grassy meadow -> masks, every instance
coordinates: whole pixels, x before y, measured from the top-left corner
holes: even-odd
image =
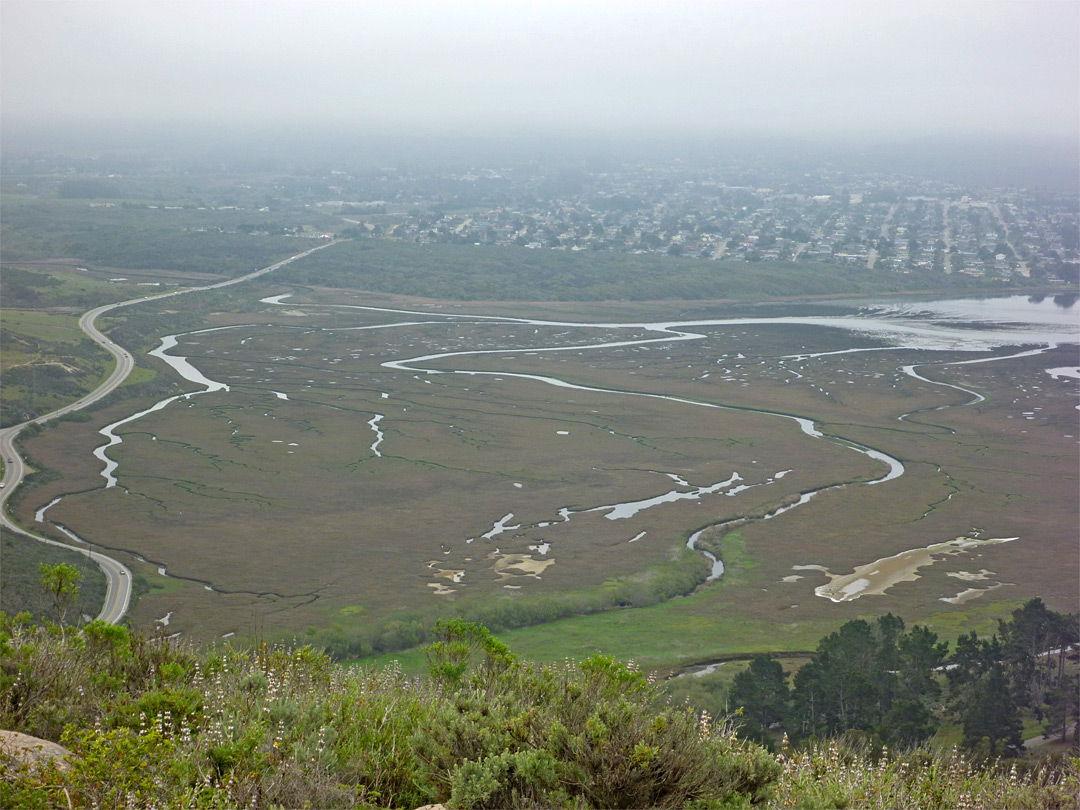
[[[2,409],[4,426],[14,424],[64,406],[98,385],[112,368],[112,357],[89,340],[78,328],[78,315],[68,313],[10,309],[5,311],[0,321],[0,344],[4,357],[3,371],[0,377],[0,405]]]

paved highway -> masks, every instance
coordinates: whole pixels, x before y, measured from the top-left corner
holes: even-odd
[[[112,624],[119,621],[129,609],[131,594],[131,572],[120,562],[104,554],[37,535],[20,527],[8,513],[6,503],[25,475],[25,464],[15,447],[15,441],[19,433],[31,424],[42,424],[65,414],[79,410],[105,397],[123,383],[134,367],[134,361],[127,351],[112,341],[95,327],[96,319],[107,312],[138,303],[195,292],[215,289],[248,281],[273,271],[289,263],[335,243],[333,239],[281,261],[238,278],[205,286],[183,289],[129,300],[97,307],[81,316],[79,326],[90,338],[103,347],[116,359],[116,366],[107,379],[93,392],[73,403],[43,416],[0,430],[0,454],[6,462],[0,492],[0,524],[12,531],[41,542],[85,554],[102,568],[106,578],[107,589],[104,605],[96,619]]]

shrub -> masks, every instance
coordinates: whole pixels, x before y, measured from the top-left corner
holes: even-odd
[[[456,641],[438,642],[429,649],[432,673],[453,689],[411,740],[437,790],[436,798],[459,807],[532,806],[651,807],[681,807],[690,802],[724,802],[738,795],[749,801],[763,801],[780,768],[762,748],[735,739],[731,731],[688,709],[674,709],[663,701],[658,688],[640,672],[606,657],[594,657],[578,665],[538,667],[519,663],[481,628],[458,622]],[[475,655],[471,669],[462,663]]]
[[[1078,788],[1076,766],[1046,765],[1026,773],[976,764],[957,753],[943,756],[920,752],[894,759],[853,738],[816,744],[797,754],[785,749],[779,757],[735,736],[731,726],[666,702],[653,681],[630,665],[601,656],[556,667],[522,663],[482,626],[456,620],[443,622],[429,652],[432,675],[425,679],[405,677],[397,668],[342,670],[316,649],[261,645],[254,650],[219,649],[197,653],[115,627],[93,624],[63,632],[55,626],[36,627],[0,615],[0,722],[9,728],[62,740],[74,753],[68,770],[54,764],[32,770],[0,757],[0,806],[51,807],[271,808],[276,807],[414,807],[438,801],[456,808],[519,807],[852,807],[1074,807]]]

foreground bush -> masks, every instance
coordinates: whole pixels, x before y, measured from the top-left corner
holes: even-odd
[[[430,648],[431,674],[448,689],[429,720],[413,737],[414,748],[437,790],[435,798],[456,807],[549,807],[554,806],[621,807],[681,807],[693,803],[711,806],[759,803],[780,771],[776,761],[757,745],[737,740],[730,730],[694,713],[690,708],[674,709],[660,701],[658,687],[635,669],[601,656],[561,667],[535,667],[517,663],[507,649],[482,627],[453,620],[439,627],[442,638]],[[479,664],[469,669],[470,656]]]
[[[774,757],[755,744],[738,739],[727,725],[665,702],[651,680],[631,667],[603,657],[558,667],[523,664],[481,626],[458,621],[444,622],[429,650],[430,676],[410,679],[394,668],[346,671],[312,648],[269,647],[192,651],[163,638],[150,639],[97,623],[78,630],[35,626],[0,615],[0,726],[60,741],[73,752],[68,766],[54,764],[33,769],[0,759],[0,807],[142,808],[415,807],[437,801],[452,807],[911,807],[1074,807],[1077,787],[1075,768],[1022,775],[975,769],[961,758],[873,759],[865,750],[833,744]]]
[[[799,752],[782,751],[778,758],[784,767],[769,808],[786,808],[872,810],[891,808],[918,808],[922,810],[973,810],[980,807],[995,810],[1075,810],[1080,804],[1080,783],[1077,758],[1065,764],[1048,763],[1021,769],[1015,762],[1007,767],[992,762],[978,767],[955,749],[949,752],[916,751],[891,757],[886,749],[873,756],[864,740],[843,738],[809,745]]]
[[[54,765],[32,772],[7,763],[0,795],[1,806],[144,807],[414,807],[438,800],[456,807],[616,807],[744,806],[765,800],[781,766],[758,746],[737,740],[730,730],[690,711],[669,707],[646,676],[612,660],[598,657],[577,665],[545,667],[520,663],[481,626],[449,621],[431,650],[432,676],[408,679],[393,667],[379,671],[342,669],[311,648],[204,651],[198,656],[163,639],[131,638],[125,629],[94,626],[63,632],[4,620],[0,658],[5,687],[0,702],[0,722],[7,728],[59,740],[74,753],[68,771]]]

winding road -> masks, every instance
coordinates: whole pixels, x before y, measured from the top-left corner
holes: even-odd
[[[335,243],[331,240],[243,276],[214,284],[172,291],[100,306],[83,314],[79,321],[80,329],[95,342],[107,350],[116,360],[115,368],[105,381],[91,393],[71,404],[52,412],[7,428],[0,429],[0,454],[5,462],[0,499],[0,525],[11,531],[44,543],[82,553],[99,565],[106,577],[107,589],[103,606],[96,619],[111,624],[119,622],[129,609],[132,587],[130,570],[120,562],[102,553],[37,535],[19,526],[7,512],[7,502],[26,474],[26,465],[14,445],[18,435],[30,425],[40,425],[67,414],[83,409],[107,396],[124,382],[134,368],[134,361],[129,352],[112,341],[95,326],[96,319],[111,311],[136,304],[196,292],[212,290],[252,280]]]

